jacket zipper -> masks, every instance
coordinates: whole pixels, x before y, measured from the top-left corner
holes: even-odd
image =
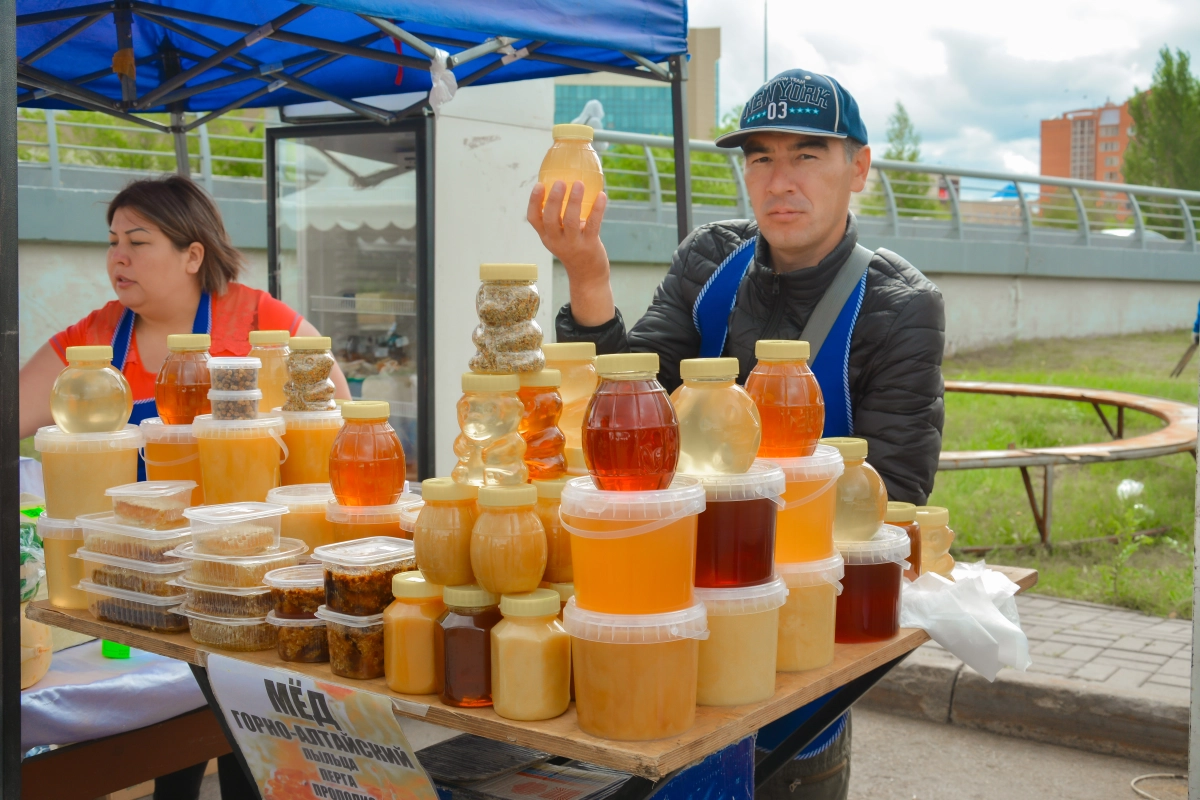
[[[771,294],[773,301],[771,313],[764,331],[763,339],[772,339],[776,338],[777,330],[782,317],[784,304],[781,299],[780,294],[780,277],[777,273],[772,275],[772,285]]]

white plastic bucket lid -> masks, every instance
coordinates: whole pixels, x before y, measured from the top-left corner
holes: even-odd
[[[39,537],[43,539],[77,539],[82,540],[84,536],[83,529],[75,519],[59,519],[48,517],[43,510],[37,520],[37,529]]]
[[[567,633],[576,638],[602,643],[625,644],[653,644],[688,639],[706,639],[708,634],[707,627],[707,612],[702,602],[680,611],[643,615],[628,615],[608,614],[583,610],[577,606],[575,597],[571,597],[563,608],[563,624]]]
[[[411,541],[395,537],[376,536],[319,546],[313,551],[313,558],[323,563],[349,567],[373,566],[414,558],[414,546]]]
[[[703,602],[708,614],[712,616],[731,616],[753,614],[777,609],[785,604],[789,589],[782,578],[777,577],[767,583],[746,587],[712,588],[698,588],[694,589],[696,599]]]
[[[832,446],[818,444],[812,456],[791,458],[775,458],[770,460],[777,464],[783,469],[787,482],[826,480],[833,480],[840,476],[844,469],[844,462],[840,452]]]
[[[842,588],[840,581],[844,576],[844,559],[839,552],[831,557],[814,561],[779,564],[775,565],[776,574],[780,576],[789,588],[800,588],[828,583],[834,586],[840,596]]]
[[[74,454],[106,452],[116,450],[138,450],[145,444],[140,428],[134,425],[126,425],[121,430],[105,432],[69,434],[54,426],[49,426],[38,429],[34,438],[34,447],[37,452]]]
[[[280,409],[273,409],[272,414],[283,417],[287,430],[341,428],[344,423],[340,408],[329,410],[307,411],[288,411]]]
[[[330,483],[315,483],[313,484],[298,484],[276,487],[268,491],[266,498],[267,503],[286,506],[291,513],[301,513],[325,512],[327,504],[334,498]]]
[[[222,438],[255,439],[269,436],[279,438],[285,431],[285,425],[282,417],[272,416],[259,416],[253,419],[239,420],[215,420],[210,414],[195,416],[192,426],[193,436],[197,438]]]
[[[910,540],[906,531],[896,526],[884,524],[870,540],[859,542],[834,542],[847,565],[865,565],[887,563],[896,563],[907,569],[911,567],[906,560],[910,553]]]
[[[139,427],[146,442],[158,444],[176,444],[180,445],[195,444],[195,439],[192,433],[192,428],[191,424],[177,425],[169,425],[162,422],[161,418],[156,417],[142,420]]]
[[[670,487],[664,490],[642,491],[608,491],[597,489],[591,476],[575,478],[568,481],[562,491],[560,513],[564,528],[572,534],[587,538],[621,538],[651,532],[682,518],[700,514],[705,508],[705,489],[698,479],[688,476],[676,475]],[[623,529],[596,531],[579,528],[567,522],[567,516],[589,520],[631,522],[631,526]]]
[[[756,459],[746,473],[729,475],[712,475],[698,476],[704,488],[707,503],[744,501],[759,499],[770,499],[778,502],[786,487],[785,475],[781,467],[768,460]]]

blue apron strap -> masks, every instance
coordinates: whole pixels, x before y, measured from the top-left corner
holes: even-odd
[[[693,307],[693,323],[701,338],[699,358],[716,358],[722,355],[729,327],[729,317],[733,309],[741,282],[754,259],[756,237],[746,241],[725,259],[702,288]]]
[[[209,293],[202,291],[196,314],[194,320],[191,333],[196,334],[207,334],[211,335],[212,329],[212,308],[211,299]]]
[[[119,371],[123,371],[131,347],[136,315],[126,307],[114,333],[112,341],[113,356],[112,361],[113,366]]]
[[[849,390],[848,367],[851,339],[866,291],[867,275],[865,272],[842,308],[821,349],[811,367],[822,390],[825,406],[824,437],[840,437],[853,435],[853,414]]]

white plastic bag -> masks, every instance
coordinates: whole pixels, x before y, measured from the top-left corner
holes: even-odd
[[[981,561],[973,564],[956,564],[952,582],[934,573],[923,574],[915,581],[905,583],[902,590],[900,626],[924,628],[933,639],[992,682],[1001,668],[1007,665],[1023,673],[1031,663],[1028,640],[1021,628],[1014,597],[1019,587],[1004,575],[989,568]]]

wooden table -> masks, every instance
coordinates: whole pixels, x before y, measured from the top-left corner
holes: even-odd
[[[249,653],[234,653],[197,646],[188,633],[160,634],[96,620],[86,611],[57,609],[42,601],[29,605],[27,615],[35,621],[99,637],[203,667],[210,652],[258,664],[301,673],[325,681],[387,696],[398,714],[492,739],[509,742],[625,772],[655,782],[690,764],[735,743],[778,718],[874,672],[872,684],[891,667],[930,638],[922,629],[904,629],[885,642],[836,645],[834,661],[824,668],[798,673],[777,673],[775,696],[763,702],[735,707],[698,707],[694,726],[681,736],[646,742],[622,742],[596,738],[579,730],[573,705],[561,716],[547,721],[521,722],[502,719],[491,708],[465,709],[443,705],[435,695],[401,695],[388,689],[383,679],[356,681],[332,676],[328,664],[285,663],[271,650]],[[991,566],[1006,575],[1025,591],[1037,583],[1036,570]]]

